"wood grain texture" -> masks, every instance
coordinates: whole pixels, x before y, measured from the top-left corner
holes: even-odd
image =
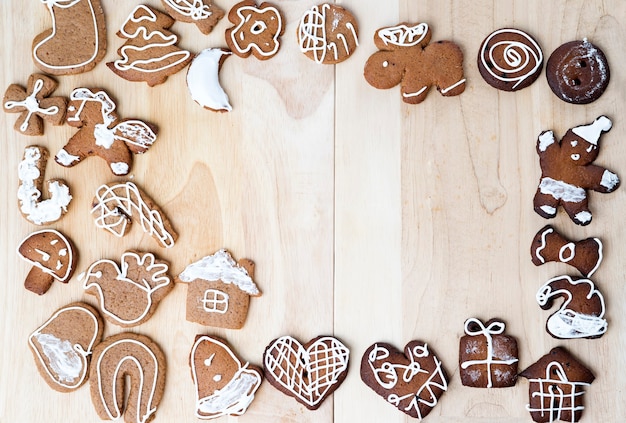
[[[104,61],[87,74],[60,77],[56,95],[67,95],[77,86],[101,86],[117,99],[121,116],[141,118],[159,125],[159,139],[147,154],[136,157],[131,178],[162,206],[180,235],[175,247],[163,251],[137,227],[121,240],[95,228],[88,209],[97,186],[114,180],[102,159],[90,158],[70,170],[49,162],[45,178],[64,178],[75,196],[67,216],[52,226],[72,237],[81,252],[76,275],[100,258],[117,259],[127,249],[151,250],[171,262],[174,276],[188,264],[222,247],[256,262],[256,281],[264,296],[252,300],[247,324],[239,331],[211,329],[185,321],[185,286],[178,286],[162,301],[151,320],[134,329],[158,341],[168,358],[167,385],[155,422],[194,421],[194,389],[187,362],[195,334],[206,333],[226,338],[243,358],[260,365],[265,347],[277,336],[292,335],[304,342],[320,334],[334,334],[352,349],[350,372],[343,386],[314,413],[264,383],[242,422],[398,422],[410,420],[362,384],[358,372],[362,351],[378,340],[401,346],[415,338],[431,344],[451,377],[449,390],[426,420],[430,422],[528,422],[526,379],[513,388],[493,391],[462,387],[458,375],[458,344],[466,317],[503,318],[509,335],[518,337],[521,370],[559,344],[571,350],[598,378],[588,390],[583,422],[626,420],[624,392],[626,297],[623,286],[626,230],[623,217],[626,200],[624,187],[611,195],[590,194],[594,220],[588,227],[576,227],[562,211],[551,223],[567,238],[601,237],[605,246],[605,260],[593,278],[607,300],[609,331],[599,340],[556,341],[543,330],[548,314],[535,303],[535,292],[548,278],[573,271],[555,262],[537,268],[530,262],[529,247],[535,233],[547,223],[533,212],[532,200],[541,173],[534,145],[539,132],[552,128],[559,135],[604,113],[614,119],[614,129],[603,137],[598,162],[626,178],[624,135],[626,131],[626,61],[622,51],[626,35],[626,3],[620,1],[542,0],[346,0],[336,2],[355,13],[360,25],[360,45],[352,58],[336,66],[319,66],[299,53],[295,38],[298,18],[315,0],[275,0],[288,21],[280,53],[269,61],[228,57],[220,77],[235,110],[223,115],[203,110],[188,96],[184,70],[154,88],[120,79],[103,64],[116,58],[123,41],[114,34],[137,2],[102,0],[108,27],[108,50]],[[53,156],[76,130],[46,125],[44,137],[26,137],[12,130],[16,114],[0,114],[2,184],[0,188],[0,273],[3,281],[0,366],[0,422],[98,422],[86,387],[67,395],[52,391],[39,376],[27,346],[27,336],[61,306],[80,299],[92,303],[75,276],[67,285],[56,284],[40,298],[21,287],[29,267],[15,256],[15,247],[35,227],[22,218],[16,205],[17,167],[27,144],[44,145]],[[533,33],[547,56],[563,42],[586,37],[603,48],[611,66],[611,84],[600,100],[585,107],[567,104],[554,97],[544,77],[518,93],[500,93],[483,82],[475,63],[479,44],[494,28],[516,27]],[[434,40],[454,40],[464,49],[467,89],[461,96],[445,98],[433,91],[421,105],[403,105],[398,88],[376,91],[362,77],[364,61],[375,51],[374,30],[404,21],[430,23]],[[0,87],[24,82],[36,69],[29,54],[33,37],[51,24],[46,8],[37,1],[0,0],[2,41]],[[202,35],[194,25],[177,23],[170,29],[181,37],[178,46],[197,52],[207,47],[225,47],[224,32],[231,24],[224,18],[209,36]],[[227,11],[236,0],[215,0]],[[106,325],[106,336],[122,331],[117,326]],[[157,0],[145,1],[162,9]]]

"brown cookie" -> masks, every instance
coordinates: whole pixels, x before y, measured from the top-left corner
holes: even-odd
[[[541,308],[545,310],[552,308],[554,301],[560,298],[564,299],[558,310],[549,317],[546,323],[546,331],[556,339],[596,338],[600,337],[606,332],[608,324],[604,316],[606,310],[603,296],[590,279],[574,279],[569,276],[559,276],[548,281],[537,291],[536,298]]]
[[[324,400],[334,392],[343,382],[347,375],[349,359],[349,349],[335,337],[329,336],[320,336],[311,340],[304,345],[294,338],[289,336],[284,336],[274,340],[269,344],[264,353],[264,374],[269,383],[277,389],[312,410],[319,408]]]
[[[340,6],[327,3],[323,3],[308,9],[300,19],[297,34],[297,39],[301,52],[310,59],[320,64],[335,64],[346,60],[352,55],[358,46],[358,24],[352,13]]]
[[[588,277],[592,276],[598,268],[603,259],[603,244],[599,238],[588,238],[574,242],[565,238],[560,234],[551,226],[547,225],[536,234],[532,242],[530,251],[533,264],[539,266],[548,262],[555,262],[566,263],[577,269],[583,276]]]
[[[569,129],[560,142],[557,142],[552,131],[544,131],[538,137],[536,150],[539,156],[542,173],[539,185],[534,198],[534,209],[541,216],[545,218],[555,218],[559,206],[563,207],[569,216],[576,224],[587,225],[592,221],[592,215],[588,205],[587,190],[592,190],[603,193],[610,193],[617,189],[620,183],[618,176],[614,173],[600,166],[593,164],[599,153],[599,144],[600,136],[611,129],[612,123],[610,119],[605,116],[600,116],[592,123]]]
[[[280,47],[280,37],[284,32],[284,19],[280,11],[273,4],[265,2],[258,6],[254,0],[244,0],[233,6],[229,13],[228,18],[235,26],[227,29],[225,37],[229,49],[238,56],[246,58],[251,54],[260,60],[266,60],[276,55]]]
[[[604,92],[610,82],[610,71],[607,59],[602,50],[590,42],[586,38],[581,41],[573,41],[563,44],[554,51],[549,58],[546,65],[546,75],[549,86],[557,97],[566,102],[574,104],[588,104],[598,99]]]
[[[559,420],[570,422],[578,422],[582,416],[584,409],[583,398],[587,387],[594,381],[595,377],[591,372],[564,348],[558,347],[553,349],[547,354],[519,374],[529,380],[529,403],[526,408],[530,413],[533,421],[540,423],[547,423]]]
[[[421,419],[427,416],[438,403],[439,399],[448,388],[448,378],[440,360],[429,349],[426,343],[415,340],[410,342],[405,346],[404,353],[388,343],[375,343],[368,348],[363,355],[360,368],[360,373],[362,381],[388,402],[411,417]]]
[[[124,417],[125,423],[148,422],[153,419],[163,395],[165,385],[166,367],[165,357],[159,346],[146,336],[128,332],[124,332],[105,338],[94,350],[90,370],[90,389],[92,401],[99,416],[102,420],[118,420]]]
[[[59,96],[50,97],[58,85],[56,81],[50,77],[40,74],[31,74],[28,80],[26,89],[17,84],[11,84],[5,92],[3,99],[3,108],[6,113],[20,113],[14,125],[15,130],[25,135],[43,135],[43,127],[44,119],[54,125],[62,125],[64,122],[67,104],[67,98]]]
[[[220,70],[225,60],[233,53],[228,50],[220,48],[208,48],[196,55],[189,67],[186,78],[187,87],[192,99],[205,109],[217,112],[228,112],[232,111],[228,96],[220,84],[219,75]]]
[[[485,38],[479,50],[477,62],[479,71],[484,80],[494,88],[505,91],[516,91],[522,89],[534,83],[541,73],[543,65],[543,53],[537,41],[527,33],[518,29],[504,28],[495,31]]]
[[[45,148],[36,146],[27,146],[24,151],[24,157],[18,166],[18,177],[20,181],[17,194],[20,211],[27,220],[37,225],[45,225],[57,221],[67,212],[67,208],[72,199],[69,188],[63,180],[57,179],[48,180],[46,184],[49,195],[48,199],[43,198],[44,177],[48,156],[48,152]]]
[[[484,388],[498,388],[514,386],[517,380],[518,352],[517,342],[515,338],[507,335],[503,335],[505,328],[505,323],[498,319],[492,319],[484,323],[480,320],[475,318],[468,318],[464,326],[465,335],[460,339],[459,356],[459,361],[461,382],[464,386]]]
[[[410,104],[417,104],[422,102],[426,97],[431,86],[436,86],[438,91],[444,96],[455,96],[461,94],[465,89],[465,79],[463,69],[463,54],[458,45],[449,41],[439,41],[435,43],[430,43],[432,35],[429,26],[425,23],[415,24],[402,23],[395,26],[381,28],[376,31],[374,38],[375,43],[379,51],[370,56],[365,65],[364,72],[364,77],[369,84],[378,89],[388,89],[400,84],[403,102]]]
[[[43,1],[52,16],[52,28],[45,31],[35,37],[32,44],[32,54],[35,65],[43,71],[55,75],[75,74],[89,71],[103,58],[106,52],[106,23],[100,0],[72,0],[70,1]]]
[[[145,153],[156,140],[157,133],[156,126],[136,119],[128,119],[120,120],[115,110],[117,105],[103,89],[75,88],[71,94],[67,112],[67,123],[80,129],[57,154],[55,158],[56,162],[65,167],[73,167],[88,156],[99,156],[105,160],[114,174],[119,176],[128,174],[132,165],[132,153],[139,154]]]
[[[228,344],[224,340],[206,335],[197,335],[190,354],[190,362],[192,378],[196,389],[196,417],[203,420],[212,419],[228,415],[239,416],[245,413],[253,400],[256,392],[260,386],[263,378],[261,369],[248,363],[243,364],[241,359],[237,357]]]
[[[93,348],[101,341],[103,330],[103,322],[97,310],[85,303],[77,302],[66,305],[58,310],[43,324],[32,333],[28,339],[29,346],[33,354],[39,372],[51,388],[61,392],[69,392],[77,389],[87,380],[89,365]]]
[[[212,0],[161,0],[168,14],[178,21],[189,23],[194,23],[203,34],[208,34],[212,31],[214,27],[225,14],[224,10],[215,5]]]
[[[254,281],[254,263],[248,259],[243,259],[236,263],[228,251],[222,249],[187,266],[183,272],[179,274],[178,281],[189,284],[187,293],[186,308],[186,320],[209,326],[233,329],[240,329],[244,325],[248,312],[250,297],[257,297],[262,295]]]
[[[63,283],[68,282],[73,274],[78,257],[77,252],[69,238],[57,230],[44,229],[31,234],[21,242],[17,250],[20,257],[33,265],[24,282],[25,288],[39,295],[46,293],[55,279]]]
[[[153,200],[138,187],[134,182],[115,182],[102,185],[98,188],[92,203],[91,213],[94,217],[96,226],[105,230],[121,238],[128,232],[133,221],[137,221],[141,226],[143,231],[150,234],[158,243],[161,247],[170,248],[174,245],[178,235],[174,230],[168,218]]]
[[[112,323],[124,327],[131,327],[136,326],[148,320],[156,310],[159,303],[173,288],[173,283],[168,275],[169,263],[158,259],[151,253],[129,251],[122,254],[120,266],[113,260],[99,260],[93,263],[85,273],[79,276],[79,280],[83,280],[83,287],[86,293],[98,296],[100,308],[103,312],[106,319]]]
[[[119,76],[130,81],[144,81],[151,87],[165,82],[169,76],[174,74],[183,69],[192,59],[191,53],[178,47],[178,37],[167,29],[174,24],[174,19],[162,12],[152,7],[144,5],[138,5],[131,13],[117,34],[121,38],[126,39],[124,45],[117,50],[121,58],[106,64],[110,69]]]

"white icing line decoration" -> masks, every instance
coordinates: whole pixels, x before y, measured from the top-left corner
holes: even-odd
[[[30,335],[28,341],[49,378],[62,387],[69,389],[74,389],[81,385],[85,379],[88,369],[87,362],[87,358],[92,352],[93,347],[95,343],[99,328],[98,319],[93,313],[84,307],[76,306],[71,306],[62,309],[56,312],[42,325]],[[94,331],[93,336],[88,345],[86,350],[79,344],[71,345],[68,340],[62,340],[50,334],[46,334],[42,333],[48,325],[62,314],[72,310],[78,310],[83,312],[89,316],[94,322]],[[45,360],[36,346],[34,340],[36,340],[42,347],[45,358]],[[50,370],[50,368],[55,371],[54,375]]]
[[[125,234],[128,223],[128,217],[133,217],[141,224],[143,231],[157,238],[158,242],[165,248],[171,248],[174,244],[173,235],[166,230],[163,221],[163,217],[159,211],[151,208],[146,204],[138,187],[131,182],[109,185],[103,185],[98,188],[95,198],[95,205],[90,212],[95,215],[95,223],[97,227],[104,229],[120,238]],[[114,192],[119,189],[124,190],[121,196]],[[111,224],[105,221],[110,218],[115,219]]]
[[[605,309],[604,297],[595,287],[594,283],[588,279],[573,280],[570,276],[559,276],[548,281],[537,291],[536,298],[539,305],[544,307],[555,298],[561,297],[565,298],[558,311],[549,317],[546,326],[549,333],[558,338],[563,339],[588,338],[600,336],[606,332],[609,323],[604,319]],[[570,306],[575,297],[584,296],[584,302],[597,301],[601,307],[597,315],[585,314],[578,310],[571,309]]]
[[[306,11],[300,20],[298,30],[298,35],[300,51],[304,53],[312,52],[315,63],[323,63],[328,51],[332,50],[334,55],[334,60],[338,59],[337,45],[333,42],[329,42],[327,32],[326,34],[327,11],[331,9],[331,5],[327,3],[319,6],[314,6],[310,9]],[[356,46],[358,46],[358,38],[354,27],[351,23],[347,22],[345,26],[350,32],[354,41]],[[346,38],[345,34],[338,34],[337,39],[341,39],[346,55],[351,55]],[[333,24],[333,33],[337,28],[339,22],[338,18],[334,17]]]
[[[196,407],[195,416],[201,419],[211,419],[228,415],[239,416],[244,414],[253,400],[256,392],[262,381],[262,375],[254,369],[250,368],[247,361],[243,366],[241,361],[227,345],[209,336],[202,336],[197,339],[192,348],[191,357],[191,364],[192,376],[196,390]],[[226,351],[238,368],[235,374],[226,386],[207,396],[200,397],[198,372],[195,365],[196,351],[201,343],[211,343]],[[208,367],[213,365],[214,354],[202,363]],[[213,380],[218,382],[222,379],[217,375]]]
[[[39,166],[42,157],[47,154],[43,148],[35,146],[30,146],[25,148],[23,160],[18,164],[18,177],[20,181],[17,194],[20,210],[21,212],[28,220],[37,225],[45,225],[59,220],[66,211],[68,206],[72,199],[70,194],[69,187],[60,181],[51,181],[47,182],[50,198],[46,200],[42,199],[41,185],[37,186],[35,182],[45,170],[45,162]]]
[[[196,21],[206,19],[212,15],[209,6],[205,4],[203,4],[202,0],[163,0],[164,2],[177,12],[192,19]]]
[[[116,420],[122,418],[122,412],[117,405],[117,391],[116,386],[121,366],[128,360],[135,364],[140,375],[139,385],[136,389],[138,390],[136,407],[137,413],[136,423],[146,423],[158,408],[153,403],[153,398],[155,394],[158,379],[159,365],[158,361],[154,353],[148,346],[134,339],[120,339],[109,345],[102,351],[97,360],[96,366],[98,390],[102,406],[110,420]],[[102,386],[103,384],[103,374],[102,362],[107,353],[112,350],[114,355],[116,347],[129,351],[129,354],[135,354],[135,349],[143,350],[148,353],[152,361],[143,364],[135,355],[125,355],[117,364],[110,380],[105,382],[110,382],[111,398],[105,398]],[[154,377],[150,380],[146,380],[146,368],[149,370],[154,369]],[[142,395],[144,388],[144,384],[151,384],[148,396]],[[113,406],[112,410],[109,405]]]
[[[51,106],[45,109],[41,108],[39,100],[36,97],[44,86],[44,81],[41,79],[37,79],[34,84],[32,93],[23,100],[21,101],[8,101],[3,104],[6,109],[12,109],[18,107],[25,107],[28,112],[22,124],[19,128],[21,132],[25,132],[28,128],[31,116],[36,113],[51,116],[59,113],[59,108],[56,106]]]
[[[538,71],[542,64],[543,60],[542,50],[535,40],[525,33],[515,29],[502,29],[494,32],[485,40],[480,55],[483,66],[489,73],[493,77],[504,82],[516,82],[511,89],[514,89]],[[502,41],[495,43],[489,47],[489,51],[486,51],[491,39],[503,33],[511,33],[516,34],[526,39],[531,46],[525,44],[517,41]],[[494,51],[504,46],[502,56],[505,62],[508,67],[502,67],[498,65],[498,61],[494,57]],[[507,76],[502,76],[503,72],[506,75],[516,74],[525,70],[525,73],[515,77]],[[492,65],[490,67],[487,62],[487,56]]]
[[[148,7],[144,5],[138,5],[131,13],[120,30],[120,34],[127,39],[135,39],[140,37],[147,44],[139,45],[125,44],[120,50],[121,59],[114,61],[114,67],[121,71],[126,71],[131,70],[148,73],[159,72],[178,65],[186,61],[191,56],[190,52],[177,48],[173,51],[161,56],[157,56],[146,59],[131,60],[128,56],[133,56],[138,52],[142,52],[148,50],[160,49],[175,46],[178,41],[178,37],[174,34],[167,36],[163,33],[159,31],[149,31],[146,26],[141,25],[143,21],[152,22],[157,22],[157,17],[153,11]],[[128,28],[136,24],[139,25],[135,32],[130,33]],[[150,66],[163,61],[163,65],[151,69]],[[173,57],[179,57],[170,63],[166,63]],[[137,12],[142,12],[137,19]]]
[[[100,44],[96,14],[91,0],[39,0],[45,4],[51,14],[52,22],[52,33],[47,37],[40,41],[37,45],[33,47],[33,57],[36,62],[45,67],[56,70],[67,70],[84,66],[89,64],[96,60]],[[57,28],[55,13],[55,7],[62,9],[68,9],[74,6],[81,1],[85,1],[88,3],[93,26],[93,35],[95,40],[94,45],[94,51],[90,58],[83,62],[59,66],[50,64],[45,62],[45,58],[39,56],[38,51],[43,45],[56,36]]]
[[[486,364],[488,381],[486,387],[489,388],[493,387],[491,366],[495,364],[498,365],[510,365],[519,361],[515,358],[504,360],[496,359],[494,356],[492,335],[498,335],[503,333],[505,329],[505,324],[500,321],[494,321],[486,327],[480,319],[470,318],[465,323],[465,333],[470,336],[484,336],[486,340],[487,350],[487,354],[485,359],[477,360],[469,360],[461,363],[461,368],[466,370],[469,366]],[[478,329],[476,330],[472,329],[472,325],[477,325]]]
[[[424,38],[428,32],[428,25],[425,23],[420,23],[412,27],[409,27],[403,24],[398,26],[382,28],[377,32],[378,36],[384,43],[386,45],[392,44],[401,47],[411,47],[419,44]]]
[[[82,280],[84,277],[83,288],[87,290],[93,287],[98,293],[100,309],[108,316],[120,323],[126,325],[132,325],[137,324],[143,320],[153,307],[153,302],[152,297],[155,292],[170,285],[171,281],[167,274],[169,267],[163,263],[157,263],[154,254],[150,253],[143,253],[140,255],[134,252],[125,252],[121,258],[121,264],[120,268],[115,261],[105,259],[94,262],[87,271],[78,277]],[[115,285],[124,284],[131,284],[136,287],[144,293],[147,299],[145,309],[133,319],[128,320],[121,317],[109,308],[106,302],[106,297],[104,292],[106,283],[111,283]],[[128,277],[128,270],[131,264],[135,264],[151,274],[150,281],[144,280],[133,280]],[[102,280],[102,272],[99,270],[104,267],[112,267],[115,271],[117,275],[113,281]],[[114,285],[107,289],[115,289]]]

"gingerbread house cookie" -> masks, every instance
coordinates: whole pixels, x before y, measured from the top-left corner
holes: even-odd
[[[207,256],[196,262],[191,264],[178,276],[178,280],[189,285],[188,289],[186,307],[186,320],[209,326],[236,329],[242,328],[247,316],[250,298],[260,296],[261,292],[253,280],[254,264],[251,260],[245,258],[236,263],[229,252],[223,249],[212,255]]]

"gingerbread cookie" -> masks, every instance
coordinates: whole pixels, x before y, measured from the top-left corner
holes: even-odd
[[[455,96],[461,94],[465,89],[465,79],[463,69],[463,54],[458,45],[449,41],[439,41],[435,43],[430,43],[432,35],[429,26],[425,23],[415,24],[402,23],[396,26],[380,28],[376,32],[374,38],[375,43],[379,51],[370,56],[365,65],[364,76],[367,82],[372,86],[378,89],[388,89],[400,84],[403,102],[410,104],[417,104],[422,102],[426,97],[431,86],[435,86],[442,96]]]
[[[178,236],[167,217],[151,198],[146,195],[134,182],[113,182],[99,187],[93,200],[91,212],[94,216],[96,226],[105,230],[119,237],[123,236],[130,230],[130,226],[133,220],[138,221],[144,232],[149,233],[163,248],[172,248]]]
[[[555,338],[563,339],[587,338],[591,339],[600,337],[606,332],[608,324],[604,316],[606,310],[603,296],[590,279],[574,279],[569,276],[561,276],[548,280],[538,291],[535,298],[542,309],[547,310],[552,308],[554,301],[559,298],[564,298],[558,310],[549,317],[546,323],[546,331]]]
[[[485,38],[479,50],[477,63],[479,71],[484,80],[494,88],[505,91],[516,91],[531,85],[540,75],[543,65],[543,53],[537,41],[527,33],[518,29],[504,28],[495,31]]]
[[[226,41],[229,48],[234,54],[245,58],[253,54],[257,59],[264,60],[271,58],[278,52],[280,45],[280,37],[284,32],[284,18],[278,9],[272,4],[265,2],[258,6],[254,0],[243,0],[235,5],[229,12],[228,18],[236,26],[226,29]]]
[[[347,375],[349,358],[349,349],[336,338],[329,336],[320,336],[311,340],[304,345],[294,338],[289,336],[284,336],[274,340],[269,344],[264,353],[264,373],[268,382],[280,391],[291,397],[311,410],[319,408],[324,400],[334,392],[341,384]]]
[[[17,84],[11,84],[5,92],[3,100],[3,108],[6,113],[21,113],[15,123],[15,130],[25,135],[41,135],[44,133],[43,128],[44,119],[54,125],[60,125],[64,123],[67,104],[67,98],[58,96],[50,97],[58,85],[55,80],[47,76],[40,74],[31,74],[28,80],[26,89]]]
[[[589,370],[566,350],[561,347],[556,347],[522,372],[520,376],[529,379],[529,403],[526,408],[530,413],[533,420],[538,423],[549,423],[559,420],[574,423],[581,419],[584,408],[583,398],[587,387],[594,381],[595,377]]]
[[[224,15],[224,11],[214,4],[212,0],[161,0],[168,14],[178,21],[189,23],[194,23],[202,33],[206,35],[210,33],[214,27]]]
[[[262,369],[247,363],[243,364],[226,342],[218,338],[205,335],[197,335],[190,356],[190,362],[192,378],[196,389],[196,409],[195,414],[197,418],[207,420],[229,415],[234,416],[241,416],[246,412],[262,382]]]
[[[209,48],[202,51],[194,58],[189,67],[186,79],[188,90],[193,100],[201,106],[206,109],[218,112],[228,112],[232,111],[228,96],[221,86],[219,79],[219,72],[223,63],[232,53],[228,49],[213,48]]]
[[[142,423],[151,421],[154,417],[163,395],[165,385],[166,365],[165,357],[159,346],[146,336],[128,332],[124,332],[107,338],[97,345],[93,353],[89,377],[91,397],[95,408],[100,418],[104,420],[121,420],[122,415],[126,423]],[[126,400],[125,392],[129,392]]]
[[[47,30],[36,36],[33,41],[32,54],[36,66],[45,72],[55,75],[75,74],[89,71],[103,58],[106,52],[106,28],[105,19],[100,0],[49,0],[43,2],[48,9],[52,18],[52,28]]]
[[[514,386],[517,380],[518,354],[517,342],[514,337],[503,335],[505,328],[505,323],[498,319],[492,319],[485,323],[476,318],[468,318],[465,323],[465,334],[460,340],[459,361],[461,382],[464,386],[486,388],[497,388]]]
[[[360,368],[360,375],[364,383],[391,404],[411,417],[421,419],[427,416],[438,403],[439,399],[448,388],[448,378],[440,360],[430,351],[426,343],[415,340],[408,343],[404,349],[404,353],[388,343],[375,343],[368,348],[363,355]]]
[[[87,293],[98,297],[100,308],[108,321],[123,327],[129,327],[136,326],[148,320],[156,310],[158,303],[173,289],[173,284],[168,274],[169,264],[162,260],[157,259],[154,254],[131,251],[122,254],[120,266],[112,260],[99,260],[93,263],[85,273],[79,276],[79,280],[83,280],[83,287]]]
[[[55,158],[56,162],[65,167],[73,167],[88,156],[98,156],[106,160],[112,172],[116,175],[125,175],[129,173],[132,163],[132,153],[139,154],[145,153],[156,140],[156,126],[136,119],[128,119],[120,120],[115,110],[116,105],[105,91],[100,89],[76,88],[71,94],[67,117],[67,123],[80,129],[57,154]]]
[[[297,39],[301,52],[310,59],[320,64],[336,64],[344,61],[352,55],[358,46],[358,24],[352,13],[340,6],[327,3],[322,3],[306,11],[299,21]]]
[[[576,224],[587,225],[592,221],[592,215],[588,205],[587,190],[592,190],[603,193],[610,193],[617,189],[620,183],[618,176],[614,173],[600,166],[592,164],[599,154],[599,144],[600,136],[611,129],[612,123],[610,119],[605,116],[600,116],[593,123],[569,129],[560,142],[557,142],[552,131],[545,131],[540,134],[537,141],[537,152],[539,156],[542,172],[541,179],[534,200],[534,209],[541,216],[545,218],[552,218],[556,216],[558,206],[561,205]]]
[[[174,19],[154,8],[144,5],[139,5],[131,13],[117,34],[121,38],[126,39],[125,44],[117,50],[121,58],[112,62],[107,63],[108,67],[119,76],[130,81],[144,81],[151,87],[165,82],[169,76],[174,74],[183,69],[193,59],[190,52],[177,47],[178,37],[168,30],[174,23]]]
[[[222,249],[217,252],[189,265],[185,269],[178,277],[178,281],[189,284],[186,303],[186,320],[209,326],[237,329],[243,327],[247,316],[250,298],[261,296],[261,292],[253,280],[254,274],[254,262],[248,259],[243,259],[236,263],[228,251]]]
[[[49,199],[43,199],[44,174],[48,157],[48,152],[44,147],[30,146],[25,148],[23,160],[18,164],[18,177],[20,182],[17,195],[20,211],[27,220],[37,225],[45,225],[59,220],[67,211],[67,207],[72,199],[68,186],[62,180],[54,179],[47,181],[47,189],[50,195]]]
[[[588,104],[598,99],[605,92],[610,80],[610,71],[607,59],[602,50],[590,42],[586,38],[581,41],[573,41],[563,44],[554,51],[549,58],[546,65],[546,75],[548,83],[554,94],[563,101],[574,104]]]
[[[26,289],[39,295],[41,295],[47,292],[54,280],[64,283],[67,283],[73,274],[78,257],[77,253],[70,239],[60,232],[55,230],[45,229],[31,234],[25,239],[20,244],[17,251],[19,256],[33,265],[25,280],[24,285]]]
[[[28,342],[40,374],[51,388],[61,392],[69,392],[77,389],[87,380],[89,365],[93,348],[101,341],[103,330],[103,323],[97,310],[87,304],[78,302],[64,306],[57,311],[28,337]]]
[[[592,276],[598,268],[603,258],[603,245],[600,239],[596,238],[588,238],[575,242],[566,239],[551,226],[547,225],[536,234],[531,245],[530,253],[532,262],[537,266],[550,262],[556,262],[565,263],[577,269],[583,276],[588,277]]]

